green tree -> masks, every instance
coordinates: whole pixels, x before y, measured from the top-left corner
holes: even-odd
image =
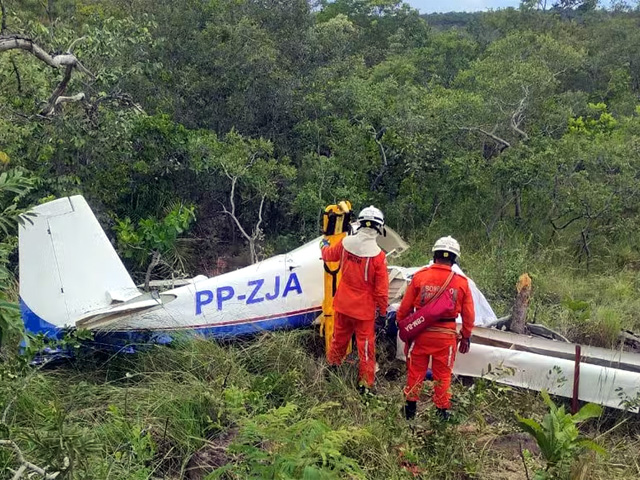
[[[178,204],[172,207],[162,219],[154,218],[147,218],[139,220],[136,226],[127,216],[124,220],[118,220],[115,228],[118,240],[118,246],[123,256],[133,260],[140,267],[147,265],[144,283],[144,289],[148,292],[151,273],[162,261],[174,271],[179,263],[184,268],[177,250],[177,244],[179,237],[187,232],[195,218],[195,207]]]
[[[0,232],[2,236],[0,242],[0,349],[10,340],[21,336],[23,331],[19,313],[19,308],[16,304],[15,291],[15,279],[9,268],[9,255],[13,252],[17,245],[16,228],[18,224],[29,221],[29,215],[19,206],[24,197],[34,185],[34,180],[15,168],[7,170],[0,170]],[[6,164],[9,160],[8,155],[0,151],[0,161]]]

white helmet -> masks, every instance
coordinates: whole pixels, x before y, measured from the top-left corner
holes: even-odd
[[[437,240],[432,248],[432,252],[440,251],[444,251],[452,253],[458,257],[460,256],[460,246],[457,240],[448,235],[447,237],[443,237]]]
[[[357,219],[361,227],[366,227],[373,228],[380,231],[384,225],[384,216],[382,212],[377,208],[373,206],[370,206],[363,209],[359,214]]]

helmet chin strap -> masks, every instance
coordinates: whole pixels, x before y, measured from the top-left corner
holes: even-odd
[[[363,228],[370,228],[374,230],[380,235],[386,237],[386,229],[382,226],[377,223],[369,221],[363,221],[365,222],[360,222],[359,225],[358,230],[359,230]]]

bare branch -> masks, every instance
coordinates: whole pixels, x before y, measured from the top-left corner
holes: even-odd
[[[556,225],[554,220],[550,218],[550,222],[555,231],[563,230],[574,222],[582,218],[583,218],[583,214],[573,218],[568,221],[563,225],[559,227],[557,226]]]
[[[490,132],[478,127],[459,127],[460,130],[469,131],[476,131],[481,133],[507,148],[511,147],[511,144],[507,141]]]
[[[68,53],[72,53],[72,50],[73,48],[78,42],[83,41],[86,39],[86,36],[84,36],[74,40],[70,45],[67,50]]]
[[[263,220],[263,209],[265,201],[267,195],[266,193],[262,195],[258,213],[258,221],[255,226],[254,230],[253,235],[254,240],[259,236],[260,226]]]
[[[7,28],[6,15],[6,8],[4,4],[4,0],[0,0],[0,15],[2,16],[0,28],[0,35],[4,35],[5,32]]]
[[[591,252],[589,246],[589,240],[588,235],[589,233],[588,228],[590,227],[586,226],[581,232],[582,247],[581,248],[585,254],[586,258],[587,270],[591,269],[590,268],[591,258]]]
[[[526,103],[529,95],[527,87],[523,87],[524,97],[520,101],[518,106],[511,116],[510,123],[512,129],[523,137],[524,141],[530,140],[528,134],[521,129],[520,125],[524,119],[524,112],[526,108]]]
[[[235,188],[238,178],[229,176],[225,168],[225,172],[229,177],[232,181],[231,186],[230,199],[231,211],[227,210],[225,206],[223,206],[223,212],[228,215],[233,219],[241,233],[250,243],[252,241],[252,237],[245,231],[235,213]]]
[[[230,175],[228,170],[226,166],[223,162],[221,162],[221,166],[224,172],[227,177],[228,178],[233,181],[233,177]]]
[[[80,94],[69,97],[63,97],[71,77],[73,70],[76,69],[93,79],[95,78],[91,72],[85,68],[73,54],[69,53],[51,56],[33,41],[32,39],[16,35],[10,36],[0,36],[0,53],[6,51],[17,49],[26,51],[31,53],[40,60],[53,68],[57,68],[65,67],[65,72],[63,78],[50,97],[46,105],[39,114],[45,117],[50,116],[56,111],[56,106],[62,103],[73,101],[78,101],[84,99],[84,93],[80,98]],[[77,42],[73,42],[70,47],[71,48]]]
[[[21,449],[20,449],[16,443],[10,440],[0,440],[0,446],[13,449],[21,465],[12,478],[12,480],[16,480],[20,479],[26,470],[30,470],[43,477],[48,480],[54,480],[59,476],[60,472],[56,472],[51,474],[47,473],[44,469],[33,464],[25,459]]]
[[[41,110],[40,114],[44,116],[48,116],[52,115],[55,111],[56,105],[58,104],[58,100],[65,91],[70,80],[73,69],[73,66],[69,65],[66,68],[64,77],[52,94],[48,101],[46,106]]]
[[[432,210],[432,215],[429,224],[428,223],[428,228],[430,228],[435,220],[438,209],[442,202],[439,198],[437,194],[434,198]]]
[[[153,253],[152,259],[147,269],[145,276],[144,291],[149,293],[149,287],[151,275],[152,272],[157,266],[160,262],[161,256],[160,252],[156,250]]]
[[[69,103],[81,101],[85,99],[85,93],[81,92],[77,94],[72,96],[60,96],[56,101],[56,105],[58,105],[64,103]]]
[[[16,62],[15,64],[15,60],[12,55],[11,57],[11,61],[13,68],[15,76],[16,76],[17,86],[18,93],[22,93],[22,85],[20,73],[18,69]]]
[[[530,480],[530,478],[527,465],[522,446],[522,442],[519,442],[519,450],[520,456],[524,466],[526,476],[526,480]]]
[[[25,471],[26,473],[27,468],[25,465],[21,465],[18,470],[14,472],[14,477],[13,475],[12,480],[17,480],[21,478],[24,473]]]
[[[245,167],[244,170],[245,171],[252,167],[255,161],[258,157],[258,152],[254,152],[251,157],[249,161]]]
[[[93,79],[94,75],[82,65],[74,55],[69,53],[52,56],[50,55],[29,38],[15,35],[9,36],[0,36],[0,53],[8,50],[19,49],[30,52],[37,58],[53,68],[59,68],[63,66],[71,66],[76,68]]]

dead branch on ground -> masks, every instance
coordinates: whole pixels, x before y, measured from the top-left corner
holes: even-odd
[[[19,480],[29,470],[47,480],[55,480],[60,474],[60,472],[48,473],[42,468],[26,460],[22,451],[16,443],[10,440],[0,440],[0,447],[10,448],[15,451],[20,467],[15,471],[11,480]]]

